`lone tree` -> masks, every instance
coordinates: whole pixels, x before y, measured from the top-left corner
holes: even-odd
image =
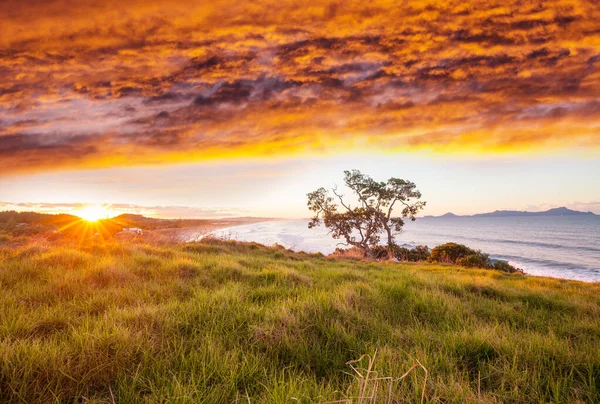
[[[344,181],[346,185],[354,194],[358,205],[353,208],[335,188],[331,190],[335,198],[331,196],[324,187],[308,194],[308,208],[316,214],[308,224],[308,228],[313,228],[323,223],[330,231],[333,238],[345,240],[345,244],[356,247],[363,251],[364,255],[373,258],[373,249],[379,245],[382,235],[386,238],[385,245],[389,259],[393,258],[393,251],[396,246],[395,238],[401,231],[405,223],[403,219],[415,220],[415,215],[425,206],[426,202],[420,200],[421,194],[412,182],[397,178],[391,178],[386,182],[378,182],[357,170],[345,171]],[[399,215],[391,216],[395,207],[401,208]]]

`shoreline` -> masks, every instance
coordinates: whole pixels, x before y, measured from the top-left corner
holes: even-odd
[[[258,219],[217,219],[211,223],[183,228],[173,228],[156,230],[156,232],[162,235],[172,237],[181,242],[189,242],[198,241],[215,231],[223,230],[236,227],[272,221],[276,221],[278,219],[268,219],[260,218]],[[197,236],[194,239],[193,236]]]

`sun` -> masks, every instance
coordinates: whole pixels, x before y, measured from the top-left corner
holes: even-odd
[[[112,212],[105,208],[101,206],[89,205],[91,206],[86,206],[76,212],[76,215],[85,220],[89,222],[95,222],[101,219],[108,218]]]

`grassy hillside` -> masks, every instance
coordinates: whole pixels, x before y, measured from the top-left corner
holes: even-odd
[[[600,398],[600,285],[505,274],[499,272],[421,263],[375,263],[332,259],[251,244],[217,241],[168,246],[112,243],[83,247],[36,245],[6,246],[6,237],[0,253],[0,402],[130,402],[251,403],[325,402],[346,399],[354,403],[378,390],[377,402],[391,402],[391,397],[403,402],[598,402]]]

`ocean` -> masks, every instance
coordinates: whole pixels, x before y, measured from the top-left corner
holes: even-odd
[[[402,233],[397,239],[398,243],[405,246],[426,245],[430,248],[448,242],[460,243],[487,253],[494,259],[506,260],[512,265],[522,268],[527,274],[595,282],[600,281],[600,216],[584,216],[495,217],[471,218],[422,218],[406,224]],[[332,239],[324,228],[307,229],[308,219],[300,220],[270,221],[222,229],[212,232],[213,236],[246,241],[253,241],[267,245],[279,244],[297,251],[331,253],[340,241]]]

